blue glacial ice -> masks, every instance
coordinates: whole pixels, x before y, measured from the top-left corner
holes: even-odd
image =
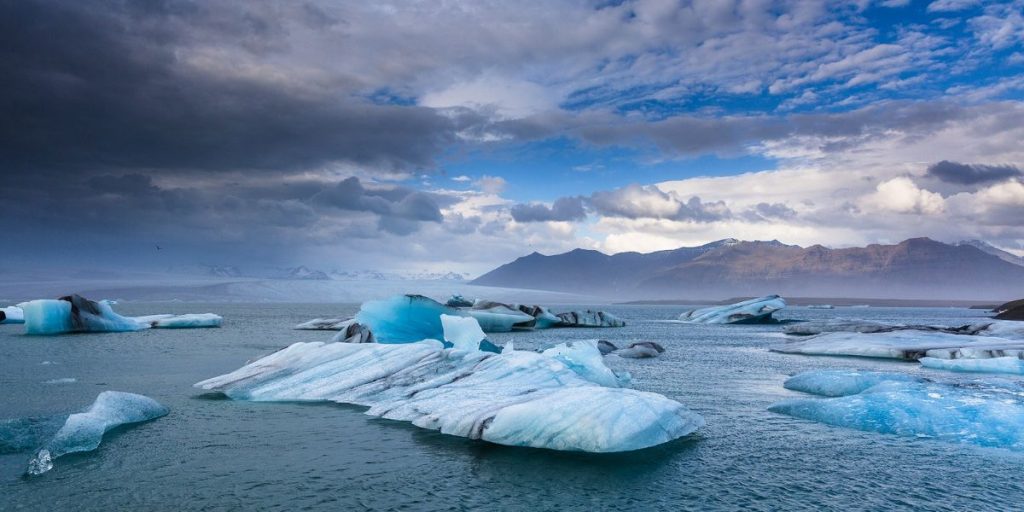
[[[23,304],[26,334],[57,334],[79,332],[120,332],[135,331],[145,328],[142,324],[131,318],[122,316],[114,312],[109,303],[92,301],[76,295],[56,300],[42,299],[28,302]]]
[[[508,348],[500,354],[478,351],[445,349],[440,342],[426,341],[419,343],[397,344],[297,343],[228,374],[201,382],[195,386],[221,392],[232,399],[258,401],[325,401],[366,406],[368,415],[403,421],[440,432],[504,445],[591,452],[620,452],[652,447],[690,434],[705,424],[702,418],[678,403],[658,394],[600,385],[576,372],[586,366],[586,374],[595,378],[599,373],[591,365],[601,364],[599,352],[595,359],[582,347],[566,347],[553,356]],[[570,360],[576,371],[563,361]],[[598,379],[619,385],[604,377]]]
[[[480,345],[486,338],[485,334],[477,320],[471,317],[464,317],[442,314],[441,319],[444,335],[444,340],[451,344],[453,349],[462,350],[474,351],[479,349]]]
[[[0,308],[0,324],[20,324],[24,323],[24,313],[21,307],[15,306],[10,306],[8,307]]]
[[[443,329],[440,315],[467,316],[456,309],[448,307],[426,297],[418,295],[401,295],[386,299],[364,302],[355,318],[356,321],[370,328],[379,343],[387,344],[416,342],[426,339],[443,340]]]
[[[921,382],[920,378],[905,374],[871,371],[849,370],[818,370],[820,371],[807,372],[796,375],[786,380],[783,386],[787,389],[821,396],[832,397],[846,396],[859,393],[879,383],[892,381],[909,382]]]
[[[52,469],[54,460],[66,454],[95,450],[100,444],[105,433],[119,426],[147,421],[166,415],[170,410],[152,399],[141,395],[112,391],[101,392],[93,404],[83,412],[74,414],[39,418],[23,418],[0,421],[0,453],[12,453],[31,450],[35,451],[27,470],[28,475],[39,475]]]
[[[88,332],[127,332],[153,328],[179,328],[220,327],[223,318],[213,313],[176,315],[166,314],[135,317],[128,317],[120,315],[112,310],[113,301],[93,301],[77,295],[72,295],[55,300],[45,299],[29,301],[21,304],[25,319],[26,334],[45,335]]]
[[[603,355],[598,346],[598,340],[581,340],[563,343],[547,349],[542,352],[543,355],[557,360],[581,377],[589,381],[605,387],[629,387],[632,378],[628,373],[618,374],[604,364]]]
[[[1018,450],[1024,449],[1024,389],[1013,383],[977,382],[962,384],[948,384],[908,378],[899,374],[878,374],[872,377],[877,383],[858,392],[863,376],[850,376],[850,383],[842,384],[836,373],[815,371],[793,377],[803,381],[802,387],[834,392],[844,388],[855,393],[831,398],[805,398],[788,400],[772,405],[770,411],[841,427],[918,438],[932,438],[949,442],[965,443],[988,447],[1000,447]],[[812,383],[819,375],[823,382]]]
[[[770,295],[740,302],[735,304],[697,309],[681,314],[678,320],[693,323],[722,324],[733,324],[766,323],[774,321],[772,315],[777,311],[786,308],[786,301],[777,295]]]
[[[959,372],[991,373],[1024,375],[1024,360],[1016,356],[1004,356],[1002,357],[978,358],[966,358],[946,359],[934,357],[925,357],[919,360],[923,367],[935,369]]]

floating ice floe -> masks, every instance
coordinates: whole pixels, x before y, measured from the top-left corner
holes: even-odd
[[[111,307],[113,301],[93,301],[77,295],[71,295],[55,300],[45,299],[29,301],[21,305],[24,312],[26,334],[56,334],[86,332],[128,332],[151,328],[179,328],[220,327],[223,318],[215,314],[158,315],[128,317],[117,314]]]
[[[417,295],[404,295],[376,301],[370,301],[363,304],[354,321],[359,324],[358,331],[363,343],[400,344],[414,343],[426,340],[446,340],[442,316],[471,318],[461,310],[445,306],[429,298]],[[502,350],[485,338],[479,344],[481,350],[497,353]],[[445,341],[446,345],[451,346],[451,342]],[[339,341],[336,335],[335,341]]]
[[[558,316],[552,313],[544,307],[535,305],[519,305],[518,310],[534,318],[533,328],[538,329],[546,329],[554,327],[559,327],[563,326],[563,320]]]
[[[928,356],[946,359],[964,357],[997,357],[1005,355],[1016,355],[1024,350],[1024,340],[1014,340],[990,336],[969,336],[930,331],[901,330],[892,332],[874,333],[834,332],[796,339],[770,347],[772,351],[791,354],[848,356],[916,360]]]
[[[950,442],[965,443],[988,447],[1000,447],[1018,450],[1024,449],[1024,390],[1018,384],[1005,382],[976,382],[964,384],[947,384],[918,379],[900,374],[849,372],[815,371],[798,375],[787,381],[786,387],[823,394],[834,398],[791,399],[772,405],[770,411],[841,427],[919,438],[932,438]]]
[[[666,350],[657,342],[646,341],[644,342],[638,342],[630,344],[625,348],[613,352],[620,357],[629,358],[650,358],[657,357]]]
[[[228,374],[195,384],[200,388],[221,392],[232,399],[258,401],[325,401],[366,406],[368,415],[410,422],[424,429],[506,445],[589,452],[623,452],[655,446],[692,433],[704,424],[703,418],[662,395],[628,389],[629,375],[617,375],[604,364],[596,341],[564,343],[540,353],[513,350],[510,344],[499,354],[472,349],[485,336],[474,318],[442,315],[444,336],[454,348],[446,348],[436,340],[397,344],[297,343]]]
[[[106,391],[99,394],[94,403],[86,411],[68,416],[57,416],[45,418],[28,418],[0,420],[0,454],[30,450],[36,450],[28,466],[27,473],[34,476],[42,474],[52,469],[54,460],[66,454],[95,450],[100,444],[105,433],[119,426],[152,420],[168,414],[168,409],[150,398],[141,395],[112,391]]]
[[[347,326],[351,319],[321,318],[314,318],[314,319],[295,325],[292,329],[301,330],[323,330],[338,331],[348,327]]]
[[[20,324],[24,323],[24,313],[21,307],[15,306],[10,306],[8,307],[0,308],[0,324]]]
[[[959,326],[946,326],[891,324],[872,321],[839,319],[820,322],[806,322],[785,326],[784,331],[788,335],[805,336],[834,332],[851,332],[868,334],[875,333],[883,333],[899,331],[918,331],[968,335],[993,334],[989,329],[993,323],[972,324]]]
[[[626,325],[625,322],[614,315],[601,311],[584,310],[586,311],[574,311],[563,313],[557,315],[561,322],[558,327],[622,327]]]
[[[829,304],[812,304],[807,306],[806,305],[807,309],[814,309],[829,310],[834,309],[834,306]]]
[[[509,305],[488,301],[477,301],[472,308],[459,310],[463,313],[476,319],[485,332],[509,332],[517,328],[533,328],[536,322],[534,317],[519,310]]]
[[[772,314],[786,307],[786,301],[777,295],[770,295],[740,302],[735,304],[697,309],[684,313],[678,317],[680,321],[695,323],[722,324],[735,324],[768,323],[774,321]]]
[[[358,322],[354,319],[343,321],[342,327],[336,335],[332,338],[331,342],[360,343],[377,343],[376,339],[371,330],[366,326]]]
[[[1024,375],[1024,360],[1017,356],[1001,356],[1003,357],[946,359],[935,357],[924,357],[918,361],[925,367],[935,369],[959,372],[991,373]]]

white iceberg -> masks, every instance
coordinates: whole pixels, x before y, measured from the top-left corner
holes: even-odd
[[[792,399],[772,405],[770,411],[841,427],[919,438],[931,438],[945,441],[1019,450],[1024,449],[1024,392],[1019,385],[994,383],[946,384],[915,379],[899,374],[877,374],[872,377],[877,383],[862,390],[863,375],[851,375],[849,383],[843,384],[835,373],[826,371],[801,374],[792,379],[802,379],[809,388],[836,391],[845,388],[853,393],[830,398]],[[824,382],[812,383],[819,375]]]
[[[981,358],[968,358],[946,359],[935,357],[925,357],[920,359],[921,365],[928,368],[959,372],[970,372],[1024,375],[1024,360],[1016,356],[1005,356],[1001,357]]]
[[[873,321],[840,319],[821,322],[806,322],[789,325],[784,328],[784,333],[789,335],[804,336],[835,332],[850,332],[866,334],[895,332],[896,331],[913,331],[936,332],[965,335],[994,334],[989,329],[992,324],[988,323],[957,326],[918,325],[894,324]]]
[[[148,421],[168,414],[168,409],[150,398],[136,394],[112,391],[103,391],[86,411],[68,416],[59,429],[35,454],[29,464],[27,473],[34,476],[42,474],[52,469],[54,460],[66,454],[95,450],[100,444],[105,433],[112,429],[123,425]],[[8,429],[7,434],[17,438],[14,444],[19,448],[28,448],[39,436],[41,430],[45,430],[48,422],[52,426],[52,421],[39,423],[31,421],[17,420],[17,429]]]
[[[292,329],[301,330],[323,330],[338,331],[346,329],[351,319],[323,318],[314,318],[314,319],[295,325]]]
[[[770,295],[740,302],[735,304],[697,309],[681,314],[678,320],[693,323],[722,324],[733,324],[766,323],[774,321],[772,314],[786,307],[786,301],[777,295]]]
[[[442,314],[441,317],[445,341],[451,343],[453,348],[460,350],[476,351],[486,338],[484,332],[476,319],[469,317],[460,317],[446,314]]]
[[[0,324],[20,324],[24,323],[24,313],[21,307],[15,306],[10,306],[8,307],[0,308]]]
[[[1014,340],[990,336],[950,334],[938,331],[899,330],[895,331],[863,334],[855,332],[833,332],[789,340],[784,343],[770,347],[771,351],[793,354],[847,356],[916,360],[926,356],[948,359],[962,357],[995,357],[1018,354],[1024,350],[1024,340]]]
[[[133,317],[136,321],[145,326],[152,328],[174,329],[189,328],[213,328],[220,327],[224,321],[221,316],[211,313],[204,313],[202,314],[164,315],[155,315],[148,317]]]
[[[617,374],[605,365],[602,359],[603,355],[599,348],[597,340],[583,340],[566,342],[544,350],[542,354],[560,361],[582,378],[605,387],[628,387],[632,377],[627,373],[621,375]]]
[[[612,314],[601,311],[584,310],[586,311],[573,311],[564,313],[560,313],[556,316],[561,320],[559,327],[585,327],[598,328],[623,327],[626,325],[624,321]]]
[[[475,318],[485,332],[509,332],[514,329],[531,328],[535,325],[534,317],[508,305],[489,301],[477,301],[473,308],[460,310],[465,315]]]
[[[297,343],[228,374],[195,384],[204,389],[218,391],[233,399],[259,401],[324,401],[367,406],[367,414],[411,423],[448,434],[506,445],[590,452],[622,452],[651,447],[688,435],[704,424],[703,419],[680,404],[658,394],[601,385],[582,377],[557,357],[526,351],[507,350],[499,354],[477,351],[445,349],[441,343],[429,340],[418,343],[396,344]],[[557,354],[593,374],[593,361],[587,353],[567,347]]]
[[[620,357],[627,358],[651,358],[656,357],[665,351],[664,347],[655,342],[647,341],[633,343],[622,349],[616,350],[614,353]]]

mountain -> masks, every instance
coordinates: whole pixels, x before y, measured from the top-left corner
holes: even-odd
[[[643,298],[706,299],[779,293],[785,295],[842,297],[986,300],[1019,297],[1024,289],[1024,267],[1009,263],[972,245],[951,245],[924,238],[915,238],[893,245],[875,244],[858,248],[832,249],[817,245],[805,248],[778,242],[723,240],[700,246],[643,254],[634,252],[608,255],[596,251],[579,249],[550,257],[533,252],[483,275],[470,284],[576,292],[623,299]]]
[[[1018,265],[1024,266],[1024,258],[998,248],[988,243],[981,240],[965,240],[965,241],[956,242],[958,246],[967,245],[975,247],[986,253],[996,256],[1005,261]]]
[[[331,278],[323,271],[309,269],[308,267],[299,265],[301,266],[285,269],[284,273],[282,276],[283,279],[303,280],[330,280]]]

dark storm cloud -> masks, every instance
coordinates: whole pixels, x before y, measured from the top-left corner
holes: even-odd
[[[313,198],[316,203],[344,210],[371,212],[382,216],[413,221],[423,221],[440,222],[443,218],[436,202],[429,194],[400,187],[380,191],[368,190],[364,188],[358,178],[350,177],[319,193]]]
[[[8,171],[50,172],[146,169],[150,170],[307,169],[335,162],[345,162],[387,172],[430,167],[437,152],[451,141],[467,118],[412,106],[377,105],[356,99],[356,86],[342,78],[293,84],[285,80],[196,65],[204,56],[195,48],[201,43],[230,42],[241,47],[224,50],[269,54],[287,44],[280,21],[254,7],[230,17],[216,12],[212,3],[111,1],[55,2],[30,1],[0,2],[0,150],[0,164]],[[313,11],[301,10],[313,23],[329,23]]]
[[[927,175],[948,183],[964,185],[972,185],[999,181],[1023,175],[1021,170],[1015,166],[1007,165],[966,164],[944,160],[927,167]]]
[[[572,221],[577,221],[585,218],[586,214],[582,197],[564,197],[556,200],[550,207],[541,203],[519,204],[515,205],[511,208],[510,212],[514,220],[518,222]]]

